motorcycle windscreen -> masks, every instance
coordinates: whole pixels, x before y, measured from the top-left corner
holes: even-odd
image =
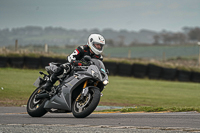
[[[105,67],[102,61],[98,59],[92,59],[92,60],[96,66],[97,66],[99,70],[105,72]]]
[[[32,84],[36,87],[39,87],[40,85],[41,80],[39,79],[42,77],[38,77],[34,83]]]

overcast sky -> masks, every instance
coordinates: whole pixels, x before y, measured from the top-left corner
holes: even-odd
[[[147,29],[156,31],[160,31],[164,29],[171,31],[180,31],[185,26],[193,27],[197,26],[200,27],[200,0],[0,0],[0,29],[9,28],[14,28],[28,26],[32,25],[35,26],[47,27],[48,26],[57,27],[61,27],[69,29],[90,29],[97,28],[101,30],[106,28],[110,28],[115,30],[119,30],[124,29],[131,31],[138,31],[142,29]]]

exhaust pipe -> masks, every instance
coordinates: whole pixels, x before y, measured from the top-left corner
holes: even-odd
[[[49,98],[49,94],[45,93],[37,95],[35,99],[37,100],[45,98]]]

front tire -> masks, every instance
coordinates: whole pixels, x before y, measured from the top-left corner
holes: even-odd
[[[97,88],[93,88],[89,89],[89,92],[84,101],[80,101],[82,102],[74,100],[73,104],[72,105],[72,112],[74,116],[74,117],[79,118],[84,118],[91,114],[94,111],[98,104],[100,100],[100,90]]]
[[[47,112],[44,108],[44,106],[47,100],[46,98],[44,99],[42,99],[36,100],[36,95],[40,92],[41,88],[39,86],[32,94],[29,99],[27,105],[27,111],[30,116],[35,117],[40,117],[46,114]]]

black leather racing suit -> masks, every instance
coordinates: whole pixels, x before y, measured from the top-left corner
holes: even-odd
[[[91,56],[89,57],[94,58],[98,59],[103,60],[103,59],[102,55],[96,55],[91,53],[90,50],[89,46],[87,45],[82,45],[84,46],[80,46],[76,49],[75,50],[72,54],[67,57],[67,62],[76,61],[76,60],[80,60],[86,55]]]

